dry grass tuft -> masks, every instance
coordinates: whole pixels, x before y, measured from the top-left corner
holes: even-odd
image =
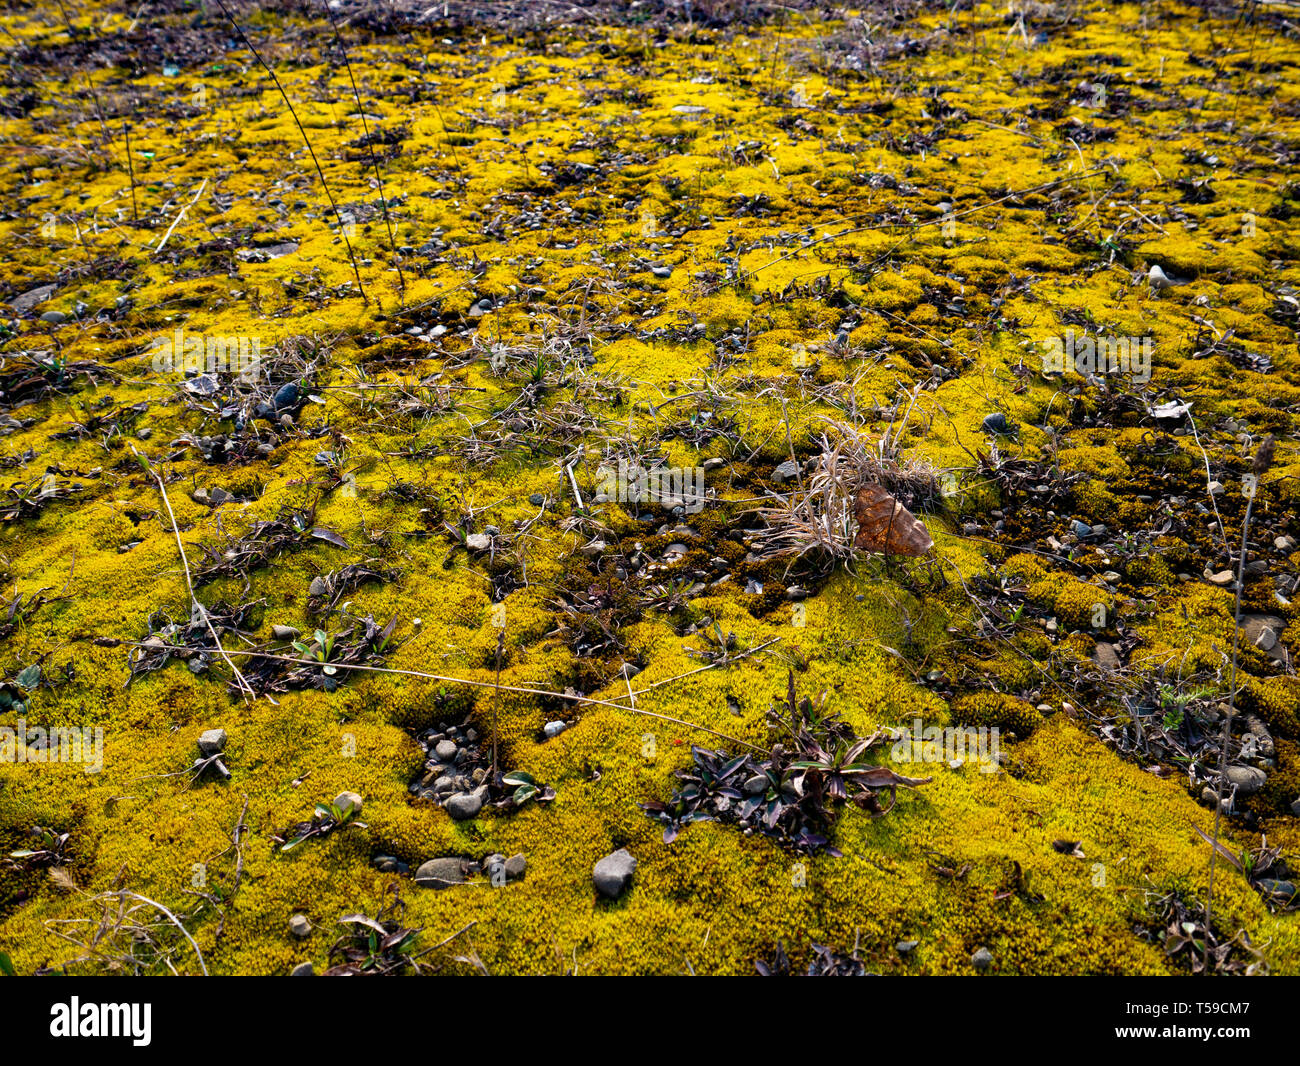
[[[899,460],[888,453],[884,439],[872,442],[853,426],[839,422],[830,422],[830,430],[822,439],[822,450],[804,488],[790,493],[783,506],[761,508],[759,514],[766,526],[752,540],[752,551],[761,559],[810,557],[826,570],[849,563],[864,550],[854,545],[860,530],[854,507],[859,493],[869,485],[881,485],[907,509],[924,509],[939,496],[938,480],[932,467],[915,459]]]

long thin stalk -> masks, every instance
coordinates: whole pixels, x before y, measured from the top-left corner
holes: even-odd
[[[343,42],[333,10],[327,0],[324,6],[330,20],[339,49],[349,76],[370,155],[373,170],[380,189],[382,209],[390,244],[390,249],[399,277],[399,287],[404,300],[406,287],[389,211],[386,191],[374,146],[357,84],[346,48]]]
[[[206,625],[215,645],[216,650],[231,669],[241,692],[249,703],[253,702],[255,694],[246,679],[227,654],[204,606],[198,599],[193,586],[190,569],[174,514],[161,476],[149,466],[145,467],[156,483],[167,511],[183,566],[184,574],[191,601],[191,614],[200,617]]]
[[[757,751],[767,751],[764,747],[690,721],[633,707],[613,701],[522,686],[501,685],[497,682],[483,681],[411,670],[362,664],[332,663],[338,671],[358,671],[415,677],[447,683],[567,700],[571,702],[608,707],[658,719],[711,734]],[[321,667],[320,660],[244,650],[232,650],[229,655]],[[123,641],[122,643],[137,646],[144,646],[143,642]]]
[[[1210,949],[1211,917],[1215,867],[1219,849],[1219,834],[1222,816],[1225,783],[1237,686],[1238,653],[1241,627],[1241,609],[1245,567],[1248,551],[1248,537],[1254,502],[1259,490],[1259,480],[1272,464],[1275,442],[1271,435],[1260,447],[1252,463],[1252,474],[1255,480],[1253,490],[1249,496],[1243,523],[1242,539],[1239,557],[1235,595],[1234,627],[1228,707],[1222,731],[1218,784],[1207,890],[1204,957],[1204,973],[1210,973]]]
[[[236,21],[223,0],[217,0],[221,10],[240,38],[267,72],[288,108],[299,130],[319,176],[325,193],[333,210],[346,246],[349,258],[363,303],[368,306],[369,302],[361,280],[357,263],[340,211],[329,188],[319,161],[303,126],[287,94],[274,71],[253,44]]]
[[[491,779],[495,781],[498,762],[498,705],[499,699],[501,663],[504,641],[504,629],[498,635],[496,654],[496,680],[493,694],[492,713],[492,748]]]
[[[131,145],[129,119],[123,115],[123,124],[126,146],[126,153],[131,186],[131,192],[133,211],[133,222],[138,222],[138,207]]]

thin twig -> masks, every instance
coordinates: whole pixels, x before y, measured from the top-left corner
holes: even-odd
[[[406,285],[389,212],[386,191],[368,124],[349,57],[341,36],[334,12],[329,0],[325,0],[324,6],[330,20],[353,90],[370,154],[372,165],[379,187],[384,218],[390,243],[390,249],[399,278],[400,290],[404,301]]]
[[[1188,403],[1186,413],[1190,424],[1193,430],[1194,439],[1203,457],[1207,479],[1207,492],[1224,544],[1225,552],[1230,550],[1224,525],[1218,511],[1214,494],[1210,488],[1213,478],[1207,453],[1200,441],[1195,421]]]
[[[1252,463],[1253,488],[1249,496],[1244,518],[1235,594],[1234,629],[1228,707],[1224,720],[1220,751],[1219,774],[1206,900],[1206,931],[1204,961],[1205,972],[1209,972],[1209,947],[1215,864],[1219,849],[1219,833],[1223,808],[1223,795],[1231,736],[1231,726],[1235,710],[1236,683],[1241,623],[1242,596],[1245,579],[1244,574],[1248,550],[1248,537],[1254,502],[1259,490],[1259,480],[1272,464],[1275,439],[1270,435],[1259,448]]]
[[[190,569],[173,511],[162,478],[152,467],[148,466],[147,471],[155,480],[167,511],[183,566],[185,578],[191,601],[191,615],[197,614],[205,623],[213,639],[217,651],[231,669],[241,691],[250,704],[254,701],[255,694],[248,682],[227,654],[205,608],[198,599],[193,586]],[[140,455],[132,445],[133,454]]]
[[[491,765],[492,781],[496,777],[498,762],[498,708],[500,685],[501,662],[504,640],[504,628],[498,635],[496,651],[496,675],[492,706],[492,761]]]
[[[128,118],[124,114],[123,123],[126,145],[126,152],[131,188],[133,211],[133,222],[138,222],[138,208],[135,179],[130,137],[130,126]]]
[[[767,750],[761,746],[684,719],[632,707],[621,703],[568,693],[563,693],[521,686],[513,686],[411,670],[362,664],[332,663],[338,671],[348,670],[408,676],[449,683],[545,697],[579,703],[604,706],[666,721],[689,728],[705,732],[760,751]],[[320,660],[243,650],[236,650],[229,653],[237,657],[247,657],[321,667]],[[128,645],[145,647],[142,642],[124,641]]]
[[[368,306],[368,300],[361,280],[357,263],[340,211],[329,188],[322,169],[309,139],[292,103],[274,71],[253,44],[236,21],[223,0],[216,0],[225,16],[243,42],[269,75],[289,110],[300,132],[320,178],[323,189],[337,219],[363,303]]]
[[[176,226],[184,217],[188,210],[194,206],[202,195],[207,183],[208,179],[204,178],[192,200],[182,208],[167,230],[158,247],[157,251],[161,252],[170,237]]]

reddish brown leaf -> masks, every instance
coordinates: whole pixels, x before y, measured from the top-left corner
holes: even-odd
[[[923,524],[879,484],[867,484],[856,495],[854,511],[859,530],[853,546],[869,551],[895,555],[922,556],[932,548],[934,542]]]
[[[913,788],[932,781],[933,777],[917,778],[905,777],[897,774],[888,767],[874,766],[854,776],[859,783],[871,788],[887,788],[899,786]]]

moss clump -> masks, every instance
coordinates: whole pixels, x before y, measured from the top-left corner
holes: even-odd
[[[1030,736],[1043,722],[1043,716],[1033,705],[1022,699],[1004,693],[986,692],[958,697],[952,703],[952,718],[955,723],[963,725],[993,727],[1012,733],[1021,739]]]

